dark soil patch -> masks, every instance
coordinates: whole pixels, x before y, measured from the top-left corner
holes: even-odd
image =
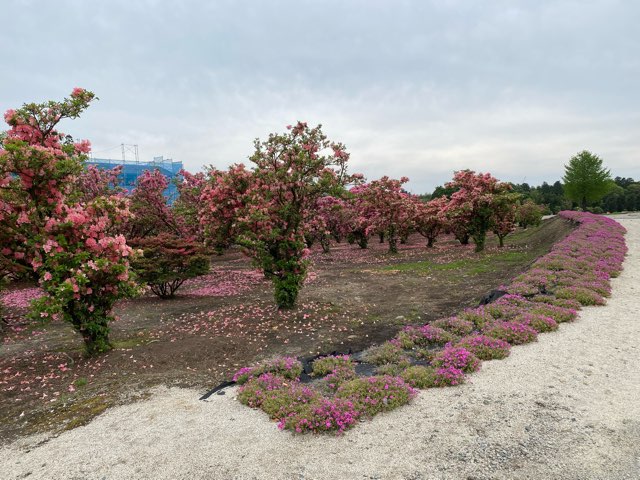
[[[427,249],[423,237],[413,235],[397,255],[386,254],[386,245],[372,241],[367,251],[346,243],[334,245],[329,255],[314,249],[312,273],[295,309],[282,312],[274,308],[271,286],[239,251],[234,250],[214,259],[212,273],[206,277],[187,282],[176,298],[169,300],[148,296],[120,303],[115,311],[119,318],[112,326],[113,351],[96,359],[83,358],[81,341],[68,326],[63,324],[31,325],[25,322],[23,309],[16,307],[5,309],[5,317],[24,330],[4,328],[0,359],[0,437],[6,442],[18,435],[48,430],[58,431],[83,424],[110,406],[140,398],[150,387],[161,384],[196,387],[203,393],[232,376],[237,369],[267,358],[281,355],[308,356],[331,352],[358,351],[391,338],[403,325],[423,323],[454,314],[463,308],[477,305],[482,297],[517,275],[573,228],[569,222],[556,217],[546,221],[539,227],[517,232],[506,239],[506,248],[499,249],[491,237],[486,252],[475,254],[472,246],[462,246],[450,237],[443,237],[433,249]]]

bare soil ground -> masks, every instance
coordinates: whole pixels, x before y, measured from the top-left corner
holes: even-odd
[[[337,351],[357,351],[390,338],[405,324],[422,323],[452,314],[464,307],[476,305],[481,297],[517,275],[571,230],[572,226],[561,218],[551,218],[539,227],[517,232],[507,238],[505,249],[498,249],[492,238],[485,253],[475,254],[472,246],[461,246],[451,237],[443,237],[434,249],[426,249],[423,237],[414,236],[394,255],[386,254],[386,246],[372,240],[367,251],[346,243],[334,245],[330,253],[313,252],[311,273],[294,310],[278,311],[274,308],[271,286],[239,251],[234,250],[214,259],[211,274],[187,283],[174,299],[164,301],[150,295],[122,302],[116,308],[118,319],[112,326],[113,351],[94,359],[83,358],[81,341],[68,325],[61,324],[35,325],[26,323],[24,307],[7,307],[3,312],[11,328],[1,330],[0,363],[0,438],[3,444],[23,435],[45,431],[54,432],[81,426],[111,406],[148,396],[150,388],[157,385],[192,387],[205,391],[232,376],[237,369],[265,358],[280,355],[312,355]],[[14,291],[26,285],[13,285]]]

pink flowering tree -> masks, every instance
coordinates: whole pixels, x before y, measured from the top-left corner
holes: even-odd
[[[373,216],[374,212],[373,207],[367,200],[364,194],[368,187],[366,184],[360,184],[352,187],[349,191],[349,195],[347,198],[346,208],[349,221],[347,238],[350,243],[357,243],[363,249],[368,248],[368,241],[373,229]]]
[[[234,227],[237,232],[236,240],[273,281],[275,290],[275,299],[279,308],[290,308],[294,306],[307,271],[307,250],[304,235],[305,222],[320,197],[342,191],[345,184],[354,181],[354,177],[347,175],[346,166],[349,156],[342,144],[329,141],[319,126],[311,128],[305,123],[299,122],[294,126],[287,127],[288,131],[282,134],[271,134],[266,141],[255,140],[255,152],[250,158],[255,165],[247,188],[240,196],[240,202]],[[203,194],[203,202],[208,198]]]
[[[370,231],[383,233],[389,243],[389,253],[398,253],[397,242],[401,236],[412,228],[412,222],[414,217],[411,196],[402,190],[402,185],[408,181],[407,176],[397,180],[386,176],[362,186],[357,192],[361,199],[361,214],[368,218]]]
[[[416,202],[415,209],[416,215],[414,221],[416,231],[427,239],[427,247],[432,248],[438,236],[446,225],[446,218],[444,214],[445,208],[448,202],[447,197],[439,197],[425,203],[418,200]]]
[[[516,229],[516,214],[520,195],[516,193],[512,193],[504,192],[494,197],[493,206],[493,213],[491,221],[493,233],[499,238],[499,247],[503,247],[505,237]]]
[[[525,229],[529,226],[537,226],[541,222],[544,210],[544,206],[536,204],[533,200],[528,199],[517,206],[515,218],[517,223],[523,228]]]
[[[106,197],[118,194],[124,194],[124,189],[120,188],[118,178],[122,171],[122,166],[117,166],[109,170],[99,168],[95,165],[88,165],[78,176],[76,180],[76,184],[72,192],[74,200],[82,202],[87,202],[99,197]]]
[[[453,181],[446,184],[446,188],[451,188],[456,190],[451,196],[445,211],[451,231],[464,243],[464,239],[472,238],[476,246],[476,252],[484,250],[487,232],[492,229],[494,221],[493,210],[501,195],[507,193],[512,189],[509,184],[500,182],[488,173],[484,174],[466,170],[455,172]]]
[[[206,241],[219,254],[236,242],[240,232],[240,225],[239,218],[246,215],[250,191],[253,186],[255,180],[253,172],[246,169],[243,164],[232,165],[226,172],[209,167],[202,186],[199,201],[199,214],[201,227]]]
[[[177,185],[179,195],[174,203],[173,208],[174,214],[181,225],[184,232],[190,237],[202,242],[204,239],[204,235],[200,218],[200,198],[205,182],[205,174],[201,172],[193,174],[181,169]]]
[[[5,113],[5,120],[11,128],[0,137],[0,263],[3,269],[14,272],[32,271],[39,280],[46,294],[34,306],[34,317],[67,320],[83,337],[88,355],[109,350],[108,323],[112,318],[110,313],[115,300],[133,294],[134,285],[129,278],[129,258],[131,251],[124,237],[114,234],[129,214],[127,201],[123,198],[96,196],[89,200],[73,192],[84,169],[84,161],[90,148],[89,141],[74,142],[71,137],[58,131],[57,126],[62,119],[76,119],[95,97],[93,93],[76,87],[70,97],[60,102],[32,103]]]
[[[164,193],[170,182],[158,169],[144,171],[138,178],[135,187],[130,196],[132,216],[125,225],[124,231],[131,246],[141,251],[142,255],[134,260],[133,268],[139,280],[147,284],[153,293],[163,298],[171,298],[186,279],[207,273],[209,269],[209,258],[202,247],[202,242],[193,234],[198,232],[191,225],[170,206]]]
[[[309,217],[305,220],[305,224],[304,228],[307,245],[311,246],[315,241],[319,241],[325,254],[330,251],[331,238],[340,243],[350,232],[350,213],[346,201],[341,198],[328,195],[318,198],[316,203],[316,207],[310,211]]]
[[[164,193],[169,184],[169,180],[157,169],[152,170],[146,170],[137,178],[135,187],[129,196],[131,205],[132,216],[125,226],[124,233],[126,237],[131,239],[146,238],[168,232],[177,235],[182,234],[181,226],[172,209],[169,205]]]

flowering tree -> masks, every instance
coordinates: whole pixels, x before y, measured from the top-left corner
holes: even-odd
[[[346,201],[340,198],[329,195],[318,198],[316,206],[310,213],[309,218],[306,219],[304,228],[306,241],[309,247],[316,241],[319,241],[325,253],[330,252],[330,241],[333,237],[338,243],[350,233],[350,214]]]
[[[200,196],[205,183],[205,174],[201,172],[193,174],[181,169],[178,179],[177,187],[179,195],[174,203],[173,208],[174,214],[181,225],[184,232],[190,237],[200,241],[204,241],[204,235],[200,219]]]
[[[255,152],[250,158],[255,165],[246,189],[241,195],[235,225],[237,229],[237,241],[272,280],[275,288],[275,299],[279,308],[290,308],[294,305],[306,273],[307,265],[305,258],[307,251],[304,236],[304,222],[320,197],[342,191],[347,183],[355,178],[346,174],[346,164],[349,157],[342,144],[329,141],[321,130],[321,125],[310,129],[306,123],[299,122],[294,126],[287,127],[288,132],[283,134],[271,134],[266,141],[255,140]],[[206,208],[215,209],[215,195],[203,195],[203,202],[208,201]]]
[[[414,220],[416,231],[427,239],[427,247],[432,248],[438,236],[445,226],[446,219],[443,213],[448,202],[447,197],[439,197],[428,202],[424,203],[416,199],[416,215]]]
[[[239,218],[245,215],[250,192],[255,180],[253,173],[242,164],[232,165],[227,171],[221,171],[214,168],[209,169],[201,189],[199,213],[201,226],[206,241],[219,253],[236,241],[239,234]],[[255,228],[260,228],[256,224]]]
[[[128,239],[146,238],[169,232],[175,235],[179,235],[183,233],[180,223],[168,203],[164,193],[169,184],[169,180],[157,169],[152,170],[145,170],[136,180],[136,185],[130,195],[132,216],[125,226],[124,234]]]
[[[71,194],[76,201],[87,202],[101,196],[105,197],[117,194],[124,194],[124,190],[119,185],[118,178],[122,171],[122,166],[117,166],[109,170],[101,169],[94,165],[88,165],[83,172],[78,175],[75,186]]]
[[[516,226],[516,214],[520,195],[516,193],[505,193],[495,196],[492,207],[493,211],[492,220],[492,230],[499,240],[499,247],[504,247],[504,239],[507,235],[515,230]]]
[[[446,213],[452,230],[457,237],[456,229],[463,229],[474,241],[477,252],[484,250],[486,234],[493,226],[494,221],[493,210],[502,195],[509,192],[512,188],[509,184],[500,182],[488,173],[484,174],[478,174],[469,170],[455,172],[453,181],[446,184],[446,188],[451,188],[456,190],[451,196],[446,208]]]
[[[412,212],[412,204],[410,195],[403,191],[402,185],[408,181],[408,177],[403,177],[399,180],[394,179],[384,176],[365,185],[358,189],[357,194],[363,200],[359,203],[362,216],[369,218],[369,230],[383,233],[387,239],[390,253],[397,253],[397,241],[400,236],[410,230],[413,217]]]
[[[39,279],[46,294],[35,304],[34,315],[41,318],[60,318],[71,323],[83,337],[87,353],[93,354],[110,349],[108,330],[111,308],[116,300],[133,293],[134,285],[129,279],[128,260],[131,250],[123,237],[114,234],[119,225],[129,216],[128,203],[124,198],[95,196],[90,200],[72,192],[82,174],[84,159],[90,148],[89,141],[73,142],[72,138],[58,131],[57,126],[61,120],[77,118],[95,97],[93,93],[76,87],[70,97],[60,102],[30,103],[19,109],[7,111],[4,117],[10,128],[0,139],[0,261],[3,269],[15,272],[32,270]]]
[[[544,207],[535,203],[535,202],[529,199],[521,203],[516,210],[516,221],[521,227],[525,229],[530,225],[535,226],[539,225],[542,219]]]

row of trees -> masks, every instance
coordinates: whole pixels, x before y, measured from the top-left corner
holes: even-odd
[[[565,167],[565,174],[562,180],[551,184],[544,182],[539,186],[531,186],[527,183],[517,184],[512,184],[513,191],[519,193],[524,200],[528,199],[539,205],[544,206],[547,213],[557,213],[562,210],[569,210],[578,208],[596,213],[628,211],[635,211],[640,210],[640,183],[631,178],[616,177],[612,179],[609,170],[604,167],[602,159],[589,151],[583,151],[573,156]],[[437,187],[431,198],[437,197],[449,193],[446,187]]]
[[[441,232],[453,233],[463,244],[473,240],[478,252],[484,248],[487,233],[495,232],[501,243],[518,222],[524,226],[539,221],[541,211],[531,202],[520,202],[520,195],[490,175],[459,171],[446,187],[451,194],[426,202],[402,189],[408,179],[383,178],[366,183],[360,174],[347,174],[348,154],[344,145],[327,139],[319,126],[313,128],[302,122],[288,127],[286,133],[270,135],[266,141],[256,140],[251,170],[240,164],[223,171],[212,168],[197,174],[183,173],[177,201],[170,206],[163,195],[168,180],[156,170],[143,173],[131,194],[117,187],[118,168],[107,172],[84,164],[90,145],[88,141],[77,142],[57,129],[60,121],[77,118],[96,99],[94,94],[78,87],[64,101],[30,104],[4,114],[10,128],[0,139],[0,273],[35,277],[47,294],[34,305],[33,316],[66,320],[82,335],[89,355],[109,350],[108,326],[115,301],[138,293],[140,283],[146,283],[158,296],[172,296],[185,279],[208,271],[210,254],[238,244],[273,283],[276,303],[281,308],[293,307],[306,275],[309,246],[318,241],[327,252],[332,241],[350,240],[365,249],[372,235],[388,242],[390,253],[414,231],[424,235],[430,248]]]

